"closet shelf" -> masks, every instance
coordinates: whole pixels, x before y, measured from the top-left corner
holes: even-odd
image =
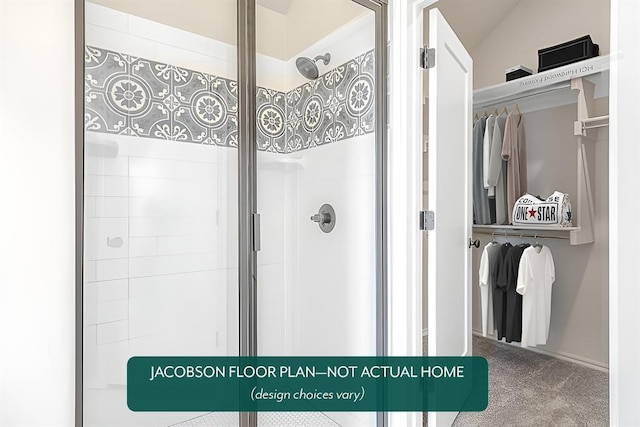
[[[516,237],[539,238],[543,239],[547,238],[556,239],[570,240],[571,244],[575,244],[572,234],[580,231],[580,227],[568,227],[546,226],[523,226],[501,225],[473,225],[473,230],[474,234],[478,234],[491,235],[497,237],[503,236]]]
[[[524,226],[502,225],[497,225],[493,224],[489,225],[481,225],[473,224],[473,231],[482,231],[495,232],[497,236],[500,231],[521,231],[534,232],[543,231],[566,232],[575,231],[581,229],[578,227],[569,227],[547,226]]]
[[[575,227],[528,227],[488,225],[474,225],[474,232],[489,234],[511,233],[512,237],[518,232],[533,237],[537,231],[551,238],[568,239],[571,245],[577,245],[593,243],[595,239],[594,222],[595,214],[593,190],[594,186],[592,171],[595,154],[594,142],[598,138],[597,128],[608,126],[609,116],[595,116],[594,100],[608,95],[610,57],[607,55],[593,58],[508,82],[474,91],[474,111],[477,113],[510,107],[517,103],[520,111],[524,113],[548,109],[571,104],[576,105],[577,119],[574,123],[574,135],[577,139],[576,151],[577,167],[577,194],[572,195]]]
[[[581,77],[595,84],[594,98],[608,97],[609,79],[609,67],[610,59],[609,54],[582,61],[500,84],[479,89],[474,91],[474,111],[480,111],[484,109],[501,108],[517,102],[520,110],[524,113],[577,103],[577,94],[571,87],[571,80]]]

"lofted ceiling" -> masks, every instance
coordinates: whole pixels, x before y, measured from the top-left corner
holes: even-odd
[[[439,0],[433,6],[439,9],[447,21],[454,30],[466,49],[471,52],[485,39],[498,24],[503,19],[510,13],[521,0],[484,0],[480,1],[472,0]],[[428,21],[427,17],[425,17],[425,26]],[[425,42],[428,35],[425,31]]]
[[[351,0],[257,0],[257,49],[259,53],[282,60],[287,60],[369,10]],[[230,44],[236,44],[236,0],[86,0],[94,3]]]
[[[257,0],[257,4],[267,8],[284,15],[288,14],[292,4],[294,0]]]
[[[258,35],[257,46],[260,53],[280,59],[287,60],[364,12],[365,8],[350,0],[258,0]],[[236,0],[89,0],[89,1],[231,44],[235,44],[236,32],[235,19],[228,19],[235,16]],[[439,0],[431,7],[438,7],[469,52],[473,51],[512,10],[521,0]],[[428,35],[425,31],[425,42]]]

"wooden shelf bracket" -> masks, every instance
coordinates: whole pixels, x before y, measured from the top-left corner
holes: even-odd
[[[581,77],[571,79],[571,89],[578,92],[577,107],[577,119],[574,123],[574,134],[577,138],[576,145],[577,167],[577,206],[572,206],[575,218],[574,224],[579,228],[570,232],[570,243],[574,245],[594,243],[594,230],[593,223],[595,216],[593,188],[593,182],[589,165],[595,163],[595,147],[593,143],[596,139],[596,132],[595,127],[600,127],[608,122],[608,116],[594,118],[594,94],[595,84]],[[596,126],[587,126],[595,122]]]

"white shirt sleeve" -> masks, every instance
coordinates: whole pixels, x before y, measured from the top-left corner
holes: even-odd
[[[524,251],[519,263],[517,281],[516,292],[524,296],[527,291],[527,286],[530,281],[530,271],[527,250]]]
[[[489,273],[489,269],[488,260],[489,256],[488,255],[487,246],[485,246],[481,256],[479,270],[479,286],[487,286]]]
[[[552,285],[555,281],[555,267],[553,259],[553,257],[550,251],[548,251],[547,258],[548,267],[551,281]]]
[[[490,243],[485,246],[480,260],[479,277],[479,282],[481,298],[482,316],[482,334],[486,337],[488,331],[492,331],[494,327],[492,317],[493,313],[492,304],[492,292],[491,287],[488,286],[489,278],[489,256],[487,248],[492,244]]]

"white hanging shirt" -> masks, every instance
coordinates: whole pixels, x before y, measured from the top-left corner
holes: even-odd
[[[548,338],[550,321],[552,286],[555,279],[555,267],[551,251],[545,246],[538,247],[530,246],[523,252],[519,265],[516,291],[523,296],[522,307],[522,335],[521,346],[526,347],[546,344]]]
[[[494,282],[496,275],[495,271],[496,265],[496,258],[498,254],[500,246],[490,242],[485,246],[480,260],[479,275],[479,284],[481,292],[482,316],[482,334],[486,337],[488,332],[493,333],[495,329],[494,324],[493,295]]]

